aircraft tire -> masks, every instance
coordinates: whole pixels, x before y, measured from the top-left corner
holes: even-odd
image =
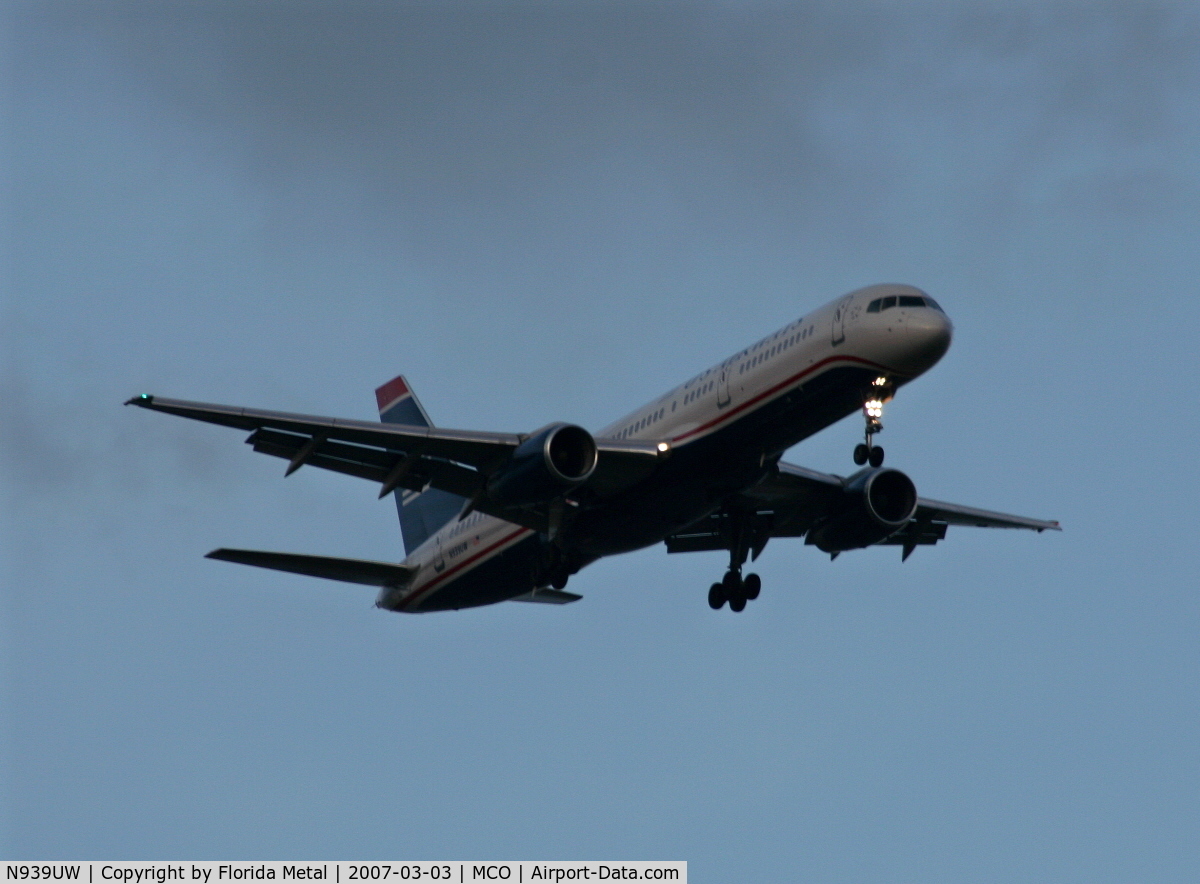
[[[714,583],[710,588],[708,595],[708,603],[713,610],[718,610],[725,604],[726,598],[723,585],[720,583]]]
[[[869,456],[869,462],[872,467],[881,467],[884,461],[884,448],[876,446],[871,449]]]
[[[761,579],[757,574],[751,573],[745,577],[743,584],[743,589],[745,596],[748,600],[754,600],[759,596],[761,588]]]
[[[741,612],[746,607],[747,601],[746,597],[740,594],[729,599],[730,610],[736,612]]]
[[[855,447],[853,457],[855,464],[860,466],[866,464],[869,456],[869,450],[864,443],[858,443]]]

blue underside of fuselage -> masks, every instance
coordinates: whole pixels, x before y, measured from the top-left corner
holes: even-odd
[[[857,365],[835,366],[732,418],[727,425],[695,440],[680,442],[652,476],[631,491],[580,512],[561,537],[562,546],[576,555],[581,563],[650,546],[718,509],[727,498],[753,485],[770,470],[782,451],[862,408],[863,393],[879,372],[877,368]],[[531,591],[539,559],[545,552],[545,538],[532,533],[495,556],[468,568],[408,610],[427,612],[493,604]],[[728,408],[735,409],[740,405],[735,397]]]

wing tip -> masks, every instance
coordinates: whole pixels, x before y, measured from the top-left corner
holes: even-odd
[[[151,394],[143,393],[136,396],[132,397],[123,404],[127,406],[130,405],[147,406],[152,405],[155,397]]]

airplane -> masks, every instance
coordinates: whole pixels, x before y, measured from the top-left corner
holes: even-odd
[[[883,464],[884,449],[875,443],[885,402],[940,360],[951,343],[953,324],[936,300],[912,285],[884,284],[858,289],[794,321],[595,433],[561,421],[521,434],[436,428],[402,374],[375,390],[381,423],[192,402],[142,394],[124,403],[248,431],[253,450],[288,460],[287,476],[305,464],[368,479],[396,499],[406,557],[399,563],[227,548],[211,551],[208,558],[378,587],[377,608],[412,613],[458,609],[509,601],[565,604],[583,597],[565,590],[570,577],[601,558],[664,543],[668,552],[727,551],[729,567],[708,592],[709,607],[740,612],[760,594],[761,578],[741,572],[773,538],[799,538],[830,556],[874,545],[900,546],[904,562],[916,547],[937,544],[951,525],[1061,531],[1059,522],[1027,518],[919,497],[909,476]],[[865,419],[864,440],[852,452],[857,471],[843,478],[781,461],[786,449],[857,411]]]

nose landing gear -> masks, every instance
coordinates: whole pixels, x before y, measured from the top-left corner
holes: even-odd
[[[880,467],[885,459],[883,447],[872,444],[874,435],[882,431],[883,427],[881,420],[884,403],[892,399],[892,386],[886,377],[881,376],[875,379],[864,395],[863,414],[865,421],[865,441],[856,445],[853,454],[854,462],[860,466],[869,463],[873,467]]]

